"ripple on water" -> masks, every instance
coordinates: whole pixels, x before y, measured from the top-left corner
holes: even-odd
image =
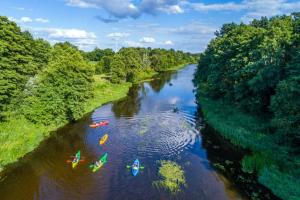
[[[105,119],[101,117],[100,109],[98,112],[93,112],[92,121],[111,120],[111,123],[107,130],[114,139],[114,144],[122,147],[122,152],[118,152],[119,155],[123,152],[143,158],[154,157],[158,156],[161,157],[169,157],[178,155],[190,144],[194,142],[196,134],[198,134],[197,130],[194,128],[195,120],[193,116],[187,112],[183,112],[175,113],[171,110],[165,111],[156,111],[145,114],[139,114],[133,117],[122,117],[117,119],[112,116],[105,115]]]

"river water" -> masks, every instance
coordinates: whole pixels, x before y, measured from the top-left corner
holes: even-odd
[[[214,170],[208,158],[208,151],[202,146],[203,142],[195,114],[197,109],[192,82],[195,65],[190,65],[177,72],[166,72],[150,82],[142,83],[131,88],[127,97],[119,101],[102,106],[75,123],[66,126],[53,133],[51,137],[43,142],[36,150],[28,155],[22,160],[5,171],[5,175],[0,184],[0,199],[4,200],[59,199],[121,199],[139,200],[146,199],[201,199],[205,200],[246,199],[230,181]],[[186,187],[182,187],[181,191],[175,195],[161,188],[157,188],[153,185],[153,181],[159,180],[158,172],[159,166],[159,160],[169,160],[177,162],[183,169],[186,177]],[[108,153],[108,163],[96,173],[92,173],[88,166],[106,152]],[[141,170],[137,177],[133,177],[126,166],[131,164],[137,157],[145,168]],[[70,168],[72,164],[65,162],[80,149],[84,160],[74,169]],[[90,123],[108,119],[110,123],[108,126],[95,129],[89,128]],[[109,134],[109,139],[103,147],[99,146],[98,139],[105,133]],[[178,108],[179,112],[174,112],[174,108]]]

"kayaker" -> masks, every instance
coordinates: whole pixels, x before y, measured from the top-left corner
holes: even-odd
[[[96,161],[95,165],[98,167],[101,165],[101,161]]]
[[[135,162],[132,166],[133,169],[138,169],[138,166]]]
[[[179,109],[178,107],[175,107],[173,110],[174,113],[178,113]]]
[[[73,161],[73,163],[79,162],[78,161],[78,157],[75,157]]]

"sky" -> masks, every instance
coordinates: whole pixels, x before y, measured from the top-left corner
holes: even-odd
[[[263,16],[271,17],[276,15],[289,14],[296,11],[300,11],[300,0],[206,0],[0,0],[0,15],[3,15],[14,21],[24,30],[28,30],[37,38],[43,38],[47,40],[52,44],[58,42],[69,41],[85,51],[93,50],[95,47],[102,48],[110,48],[117,50],[122,47],[145,47],[173,49],[187,51],[195,53],[204,51],[208,43],[214,36],[215,31],[219,29],[224,23],[234,22],[238,23],[242,22],[247,23],[253,19],[258,19]]]

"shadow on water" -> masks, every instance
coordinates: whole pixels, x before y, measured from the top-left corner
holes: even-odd
[[[177,72],[175,71],[169,71],[165,72],[163,74],[159,74],[156,76],[154,78],[149,84],[153,90],[154,91],[158,93],[163,88],[166,83],[170,83],[170,82],[172,78],[176,78]]]
[[[139,94],[140,89],[144,87],[139,84],[135,84],[137,85],[133,85],[128,92],[127,97],[112,104],[112,110],[116,118],[125,117],[132,117],[139,112],[141,105],[141,98],[142,98]]]
[[[147,96],[147,90],[145,87],[144,83],[139,83],[141,84],[136,84],[131,87],[126,97],[123,99],[113,103],[112,108],[113,114],[114,112],[115,117],[119,118],[122,117],[132,117],[137,114],[138,114],[139,111],[141,106],[141,102],[142,98]],[[154,77],[149,83],[151,87],[151,89],[157,93],[159,93],[162,88],[168,83],[169,83],[172,77],[176,79],[177,72],[175,71],[168,71],[161,74],[159,74]]]

